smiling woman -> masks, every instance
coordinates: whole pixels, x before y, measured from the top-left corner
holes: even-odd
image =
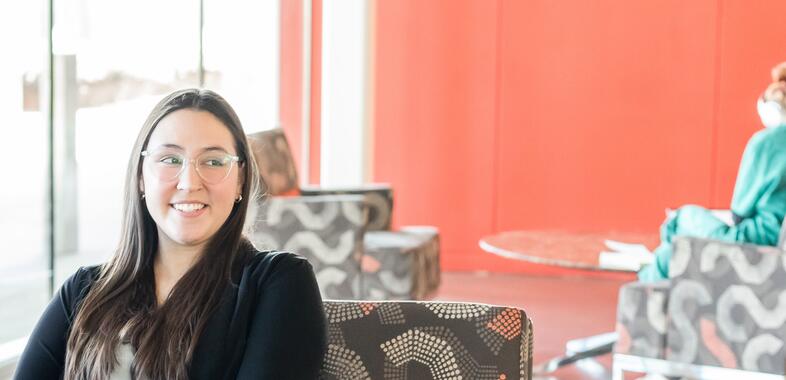
[[[135,143],[127,171],[122,237],[115,255],[104,265],[82,268],[69,278],[49,305],[30,338],[17,369],[16,378],[122,379],[316,378],[326,344],[325,321],[319,291],[309,262],[286,252],[258,252],[242,234],[248,206],[257,189],[257,170],[238,117],[224,99],[210,90],[180,90],[164,98],[151,112]]]

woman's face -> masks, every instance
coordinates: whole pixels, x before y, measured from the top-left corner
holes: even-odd
[[[148,211],[157,225],[160,242],[186,246],[196,246],[204,244],[214,235],[227,219],[242,188],[242,180],[237,162],[219,160],[237,155],[233,138],[228,128],[210,112],[182,109],[173,112],[163,118],[151,134],[143,161],[143,177],[140,186],[144,193]],[[228,175],[219,182],[217,173],[226,172],[221,165],[229,165]],[[183,171],[177,174],[178,166],[184,166]],[[198,165],[201,175],[196,171]]]

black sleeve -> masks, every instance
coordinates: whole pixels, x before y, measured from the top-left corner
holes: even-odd
[[[319,291],[311,265],[305,259],[299,258],[286,263],[285,268],[278,268],[275,273],[259,292],[254,318],[251,322],[246,348],[236,379],[317,379],[327,342],[325,316]]]
[[[13,379],[17,380],[62,379],[63,375],[67,338],[69,333],[75,307],[74,303],[83,292],[86,285],[85,276],[86,269],[80,268],[77,272],[67,279],[45,309],[30,337],[17,365]]]

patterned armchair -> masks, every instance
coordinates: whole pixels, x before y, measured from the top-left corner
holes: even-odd
[[[533,335],[531,321],[522,309],[467,303],[419,302],[379,302],[325,301],[324,305],[328,321],[328,348],[323,363],[320,379],[339,380],[387,379],[392,380],[421,379],[465,379],[484,380],[517,379],[528,380],[532,378],[532,353]]]
[[[614,356],[614,379],[622,379],[624,371],[653,372],[669,376],[683,376],[695,378],[783,379],[786,362],[786,253],[782,248],[730,243],[694,238],[680,238],[675,243],[675,249],[670,265],[671,280],[653,284],[629,283],[620,289],[617,319],[617,330],[619,337]]]
[[[258,203],[252,241],[261,248],[290,250],[307,257],[314,267],[323,299],[425,299],[436,290],[440,282],[439,249],[439,234],[435,227],[403,227],[397,231],[390,231],[393,202],[392,188],[384,184],[365,185],[357,188],[327,189],[316,187],[298,187],[297,174],[285,135],[280,128],[248,135],[249,141],[258,164],[265,197]]]

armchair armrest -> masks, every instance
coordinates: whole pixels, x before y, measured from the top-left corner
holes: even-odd
[[[369,206],[369,217],[367,230],[389,230],[391,225],[391,220],[393,204],[393,196],[392,187],[388,184],[380,183],[382,184],[367,184],[351,187],[333,187],[307,186],[301,187],[301,196],[313,196],[335,194],[352,194],[365,196]]]
[[[786,358],[786,253],[775,247],[739,244],[696,238],[680,238],[675,241],[674,252],[670,265],[673,286],[668,301],[669,324],[667,329],[668,359],[686,363],[718,366],[770,373],[783,374]]]
[[[368,207],[364,197],[359,195],[327,195],[329,196],[291,197],[272,197],[260,205],[254,224],[251,240],[259,249],[281,249],[305,256],[313,266],[323,298],[356,298],[360,293],[360,261],[363,250],[363,239],[368,211]]]

